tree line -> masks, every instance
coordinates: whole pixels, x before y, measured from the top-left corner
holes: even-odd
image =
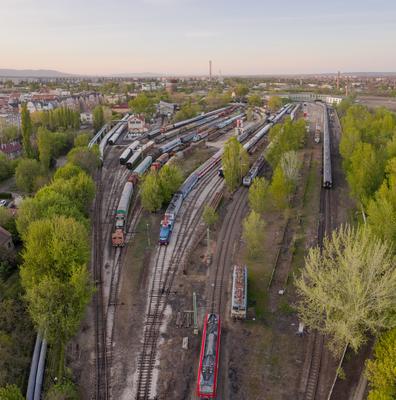
[[[27,197],[20,206],[16,222],[16,227],[23,242],[22,258],[20,268],[21,282],[30,317],[36,329],[48,342],[57,361],[56,371],[59,383],[49,391],[53,393],[49,398],[58,398],[54,395],[73,390],[65,373],[65,349],[67,344],[77,331],[93,292],[93,288],[88,269],[88,263],[90,255],[89,224],[89,210],[95,194],[95,185],[91,175],[99,164],[98,154],[96,150],[90,151],[84,146],[76,146],[69,152],[67,165],[57,169],[50,183],[41,187],[33,197]],[[75,140],[77,145],[85,145],[88,139],[82,136]],[[1,389],[5,393],[16,391],[16,387],[11,386]],[[41,153],[40,163],[46,153]]]
[[[342,131],[340,146],[343,166],[352,197],[356,202],[357,209],[364,211],[367,223],[359,222],[353,227],[347,224],[339,228],[324,240],[323,251],[316,247],[310,249],[305,261],[305,267],[295,284],[301,299],[297,307],[301,318],[309,327],[327,335],[330,340],[331,348],[335,354],[340,354],[346,345],[357,351],[365,343],[371,335],[381,337],[375,346],[374,359],[367,362],[367,372],[371,389],[369,395],[369,400],[393,398],[396,392],[396,386],[393,372],[396,365],[390,348],[396,346],[394,330],[396,323],[393,317],[396,304],[395,234],[396,200],[396,119],[393,113],[383,108],[372,111],[361,105],[355,105],[348,99],[338,107],[341,117]]]
[[[78,130],[80,127],[80,112],[71,109],[67,107],[60,107],[53,110],[35,112],[32,115],[33,124],[37,127],[41,126],[51,131],[64,131],[69,129]]]

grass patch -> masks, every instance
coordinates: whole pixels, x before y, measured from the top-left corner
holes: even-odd
[[[211,147],[196,147],[190,155],[186,155],[185,157],[178,160],[177,164],[181,169],[186,178],[190,174],[203,163],[218,151],[218,149]]]
[[[278,307],[279,312],[284,315],[287,316],[289,316],[295,313],[295,309],[291,306],[285,298],[283,298]]]
[[[255,311],[256,317],[261,320],[268,316],[267,307],[268,296],[268,292],[267,288],[270,275],[262,256],[260,259],[252,260],[245,256],[245,262],[248,267],[248,307],[254,307]]]

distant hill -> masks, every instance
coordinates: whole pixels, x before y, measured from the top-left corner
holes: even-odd
[[[54,70],[44,70],[40,69],[38,70],[26,69],[22,70],[14,69],[4,69],[0,68],[0,77],[19,78],[54,78],[71,77],[75,75],[73,75]]]
[[[145,73],[125,73],[111,74],[108,76],[114,77],[118,77],[122,78],[133,77],[139,78],[150,77],[161,77],[166,75],[166,74],[147,72],[143,72]]]

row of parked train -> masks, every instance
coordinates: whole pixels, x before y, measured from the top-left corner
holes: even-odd
[[[220,150],[188,177],[179,190],[174,195],[167,209],[161,222],[159,240],[159,245],[168,245],[174,226],[177,215],[181,207],[182,203],[189,193],[194,187],[197,182],[217,165],[221,160],[223,149]],[[261,138],[267,133],[271,126],[282,118],[290,107],[290,105],[281,108],[275,115],[274,122],[267,124],[255,134],[253,136],[248,142],[244,144],[244,148],[249,152],[253,152],[256,145]]]
[[[196,133],[195,131],[191,132],[184,131],[185,133],[180,136],[169,141],[160,146],[155,148],[155,140],[150,140],[142,145],[139,140],[134,141],[124,150],[120,156],[119,161],[121,165],[125,165],[132,170],[127,182],[124,186],[116,212],[115,221],[115,228],[112,237],[112,246],[121,247],[125,245],[125,235],[128,212],[134,192],[141,177],[146,173],[149,168],[159,170],[166,163],[170,161],[170,155],[176,151],[181,150],[191,142]],[[171,221],[169,226],[173,227],[173,218],[177,213],[182,202],[196,182],[194,174],[190,179],[187,179],[172,200],[168,207],[164,220]],[[234,111],[234,107],[228,107],[223,109],[213,111],[207,114],[198,117],[200,124],[210,122],[214,119],[218,119],[221,114],[223,118]],[[177,124],[184,127],[188,125],[191,130],[191,119]],[[236,119],[233,117],[232,122]]]

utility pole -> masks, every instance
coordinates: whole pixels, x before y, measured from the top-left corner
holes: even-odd
[[[149,225],[150,224],[146,223],[146,226],[147,238],[148,245],[150,248],[151,244],[149,230]]]
[[[193,309],[194,327],[194,331],[193,331],[196,336],[198,333],[198,329],[197,312],[197,305],[196,294],[197,293],[193,292]]]
[[[207,257],[209,257],[210,253],[210,230],[208,226],[207,228]]]

